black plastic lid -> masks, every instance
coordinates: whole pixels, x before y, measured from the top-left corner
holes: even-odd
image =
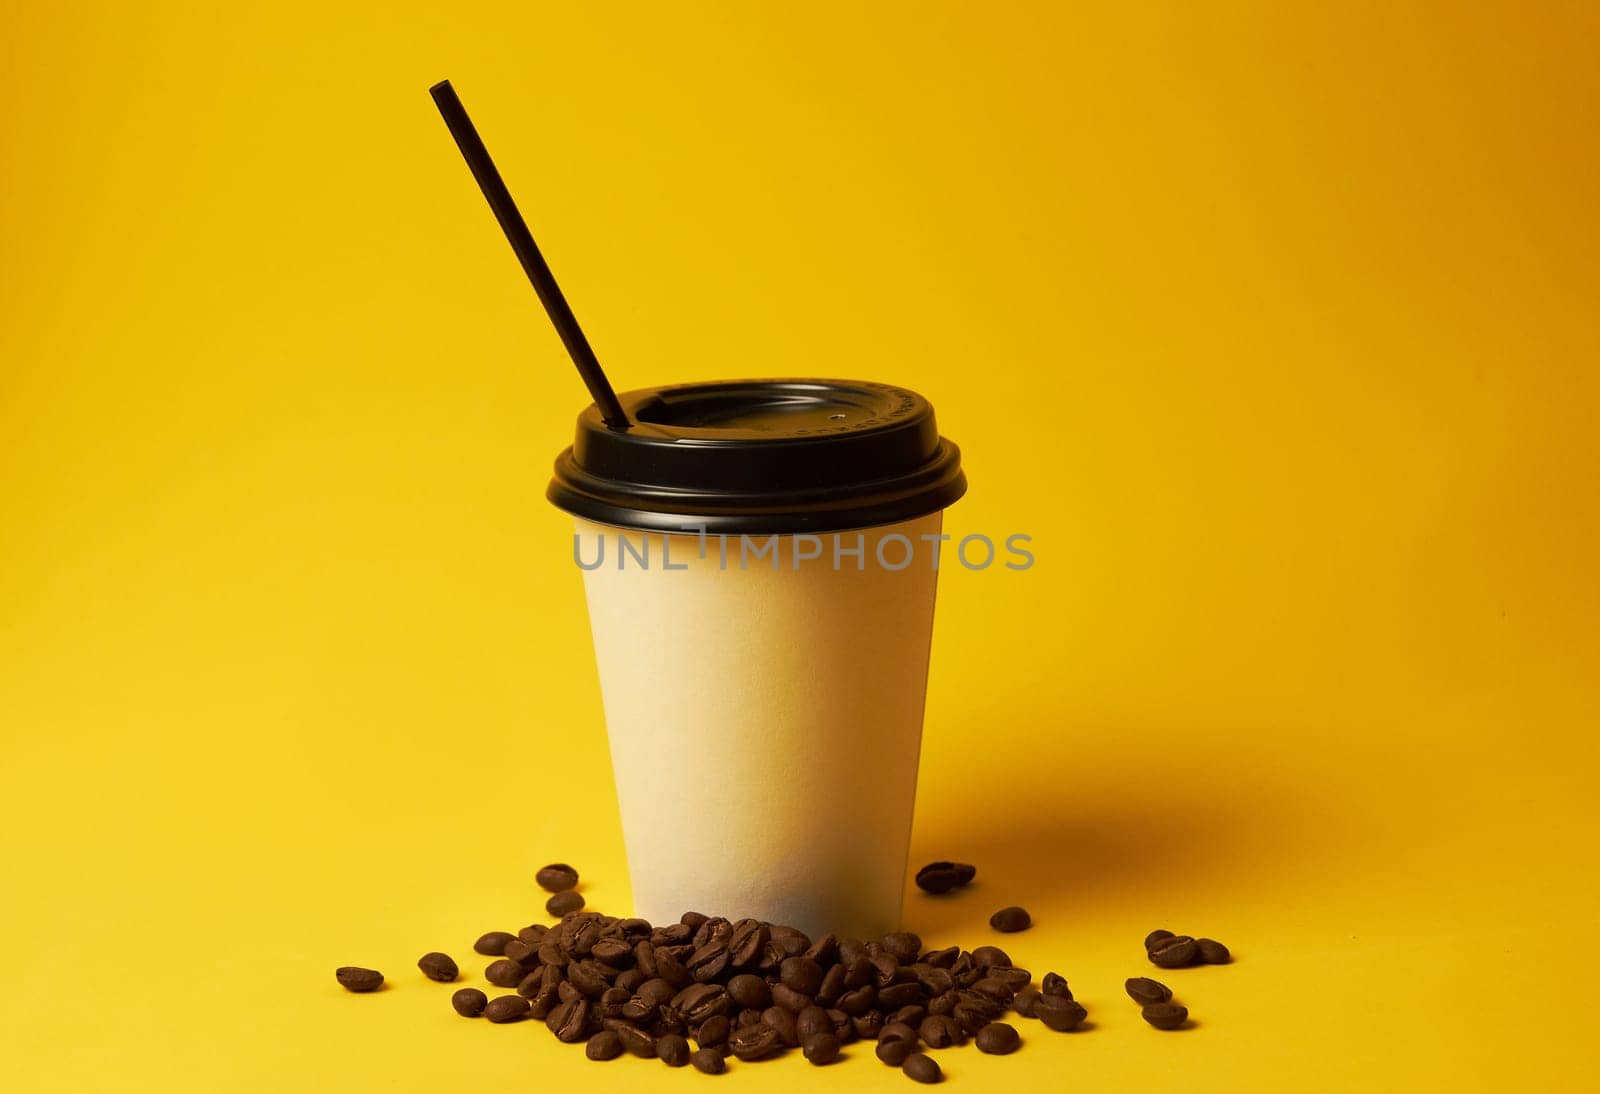
[[[894,523],[935,512],[956,501],[967,489],[957,446],[939,436],[932,406],[913,391],[881,383],[831,380],[748,380],[677,385],[622,393],[619,398],[633,425],[625,431],[607,427],[593,404],[579,414],[574,445],[559,455],[547,496],[557,507],[600,524],[663,532],[770,533],[821,532]]]

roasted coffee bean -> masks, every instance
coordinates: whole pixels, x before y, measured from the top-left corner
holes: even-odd
[[[948,971],[960,955],[959,947],[951,946],[927,952],[922,959],[923,963]]]
[[[1148,1004],[1142,1008],[1141,1014],[1145,1021],[1155,1028],[1163,1030],[1177,1030],[1184,1025],[1188,1017],[1188,1010],[1180,1005],[1167,1002]]]
[[[848,991],[875,983],[875,971],[870,959],[864,955],[860,955],[845,963],[841,953],[841,961],[846,970],[844,986]]]
[[[976,948],[967,955],[973,968],[985,970],[994,966],[1009,967],[1013,964],[1008,954],[1000,948],[992,945],[984,945]],[[952,970],[953,974],[958,971],[953,965]],[[960,965],[960,957],[955,964]]]
[[[1042,993],[1030,988],[1018,993],[1013,1000],[1013,1009],[1021,1016],[1031,1018],[1035,1017],[1035,1005]]]
[[[1228,964],[1231,959],[1231,954],[1227,947],[1221,943],[1208,938],[1197,938],[1196,942],[1198,962],[1205,964]]]
[[[925,997],[925,990],[919,983],[898,983],[882,989],[878,993],[877,1005],[886,1010],[896,1010],[905,1006],[920,1004]]]
[[[617,938],[605,938],[595,943],[589,955],[615,969],[619,970],[632,965],[634,961],[634,949],[627,941]]]
[[[997,978],[987,976],[975,982],[969,990],[999,1004],[1009,1005],[1015,993],[1004,982]]]
[[[545,907],[550,915],[558,918],[577,911],[583,907],[585,902],[581,894],[571,889],[558,892],[547,900]]]
[[[691,1055],[690,1061],[694,1068],[704,1074],[713,1075],[722,1074],[726,1067],[724,1055],[720,1049],[713,1047],[701,1047]]]
[[[1075,1001],[1052,995],[1041,995],[1034,1003],[1034,1017],[1053,1030],[1065,1032],[1078,1028],[1087,1016],[1087,1011],[1083,1006]]]
[[[837,961],[850,966],[856,959],[868,957],[865,944],[862,940],[851,937],[839,938],[837,947],[838,953]]]
[[[898,1040],[904,1040],[916,1043],[919,1038],[918,1030],[908,1024],[896,1021],[890,1021],[883,1026],[878,1036],[879,1041]]]
[[[598,921],[586,918],[569,921],[566,926],[564,945],[568,952],[575,956],[588,956],[594,947],[601,939],[601,927]]]
[[[568,962],[568,954],[553,938],[547,937],[538,946],[536,957],[538,963],[549,966],[562,967]]]
[[[453,993],[451,1000],[452,1005],[456,1012],[463,1017],[474,1018],[481,1016],[484,1012],[488,1003],[487,996],[481,990],[473,988],[464,988]]]
[[[920,1083],[931,1084],[940,1082],[943,1076],[939,1066],[933,1058],[923,1053],[914,1053],[907,1057],[902,1065],[903,1074]]]
[[[877,988],[870,984],[864,987],[848,992],[838,1000],[838,1008],[853,1016],[862,1014],[873,1008],[877,999]]]
[[[975,875],[975,868],[967,865],[944,861],[928,863],[918,871],[915,877],[915,884],[924,891],[936,895],[940,895],[967,884]]]
[[[354,993],[366,993],[375,991],[383,985],[384,979],[382,972],[361,967],[347,966],[336,969],[336,981],[347,990]]]
[[[531,1007],[529,1001],[521,996],[515,994],[498,996],[487,1003],[483,1013],[489,1022],[499,1024],[519,1021],[529,1016]]]
[[[732,923],[724,917],[718,916],[712,916],[703,921],[695,931],[691,943],[697,948],[716,942],[726,943],[730,938],[732,933]]]
[[[1066,980],[1057,973],[1051,972],[1045,975],[1041,982],[1041,994],[1058,996],[1070,1000],[1074,998]]]
[[[1136,1003],[1142,1006],[1168,1002],[1172,995],[1170,988],[1156,980],[1143,977],[1136,977],[1125,980],[1125,989],[1130,998]]]
[[[951,1014],[960,1001],[957,991],[952,989],[931,998],[926,1005],[926,1009],[929,1014],[944,1015]]]
[[[884,987],[896,982],[901,968],[897,961],[890,955],[879,951],[868,958],[873,970],[873,981],[879,988]]]
[[[986,976],[1000,980],[1013,994],[1029,985],[1032,979],[1031,972],[1026,969],[1010,966],[995,965],[988,968]]]
[[[773,1003],[797,1014],[802,1010],[814,1004],[814,997],[803,993],[797,992],[780,982],[770,986],[771,997]]]
[[[674,1033],[667,1033],[656,1040],[656,1054],[666,1065],[674,1068],[685,1066],[689,1062],[691,1053],[688,1041],[683,1037]]]
[[[929,995],[936,995],[951,989],[954,985],[953,978],[947,969],[924,963],[918,963],[910,968],[917,981]]]
[[[750,1061],[757,1060],[776,1052],[782,1043],[779,1031],[759,1021],[756,1024],[745,1026],[731,1034],[728,1043],[731,1053],[741,1061]]]
[[[532,943],[517,937],[507,942],[502,951],[503,956],[520,964],[532,965],[539,962],[538,955],[541,943]]]
[[[516,938],[531,945],[537,946],[548,932],[549,926],[542,923],[528,925],[518,932]]]
[[[632,993],[647,979],[646,975],[636,967],[622,971],[613,983],[613,987]]]
[[[1031,918],[1025,909],[1018,906],[1009,906],[999,910],[990,917],[990,924],[992,928],[1003,933],[1013,933],[1022,931],[1031,926]]]
[[[797,1047],[800,1043],[796,1014],[780,1006],[772,1006],[762,1012],[762,1023],[777,1031],[784,1044],[789,1047]]]
[[[627,1025],[621,1025],[613,1027],[624,1050],[637,1057],[647,1059],[657,1056],[658,1047],[656,1038],[635,1026]]]
[[[717,1015],[725,1014],[730,1006],[730,998],[726,989],[719,984],[693,984],[677,993],[671,1001],[671,1006],[691,1025],[698,1025]]]
[[[975,1037],[975,1044],[979,1051],[988,1054],[1004,1055],[1015,1051],[1021,1044],[1020,1036],[1015,1028],[1005,1022],[991,1022],[979,1029]]]
[[[482,934],[474,944],[474,951],[480,954],[491,956],[502,956],[507,944],[516,940],[518,936],[502,931],[493,931]]]
[[[802,1051],[806,1060],[815,1066],[824,1066],[837,1060],[841,1050],[841,1042],[836,1035],[829,1031],[814,1034],[802,1040]]]
[[[1194,939],[1182,936],[1158,944],[1157,948],[1148,952],[1148,959],[1160,968],[1173,969],[1186,967],[1194,963],[1199,954],[1199,949]]]
[[[585,994],[569,981],[562,980],[557,984],[558,994],[560,1002],[570,1002],[578,999],[585,998]]]
[[[825,967],[835,964],[839,961],[839,939],[834,935],[830,933],[820,937],[800,952]],[[774,939],[780,937],[775,930]],[[796,956],[787,952],[785,956]]]
[[[677,987],[685,986],[691,981],[692,977],[675,950],[667,947],[657,947],[655,951],[656,976]]]
[[[726,990],[734,1002],[743,1007],[763,1009],[771,1003],[770,988],[761,977],[751,974],[738,974],[728,980]]]
[[[856,1036],[865,1039],[877,1039],[885,1020],[884,1015],[879,1010],[870,1010],[860,1015],[846,1015],[851,1029]],[[839,1010],[839,1014],[846,1013]]]
[[[901,963],[908,964],[915,962],[921,951],[922,942],[919,936],[913,932],[899,931],[885,935],[882,941],[883,949]]]
[[[695,1040],[700,1047],[710,1047],[724,1044],[731,1031],[731,1024],[729,1018],[725,1015],[716,1015],[703,1022],[695,1032]]]
[[[814,1005],[802,1009],[798,1014],[796,1020],[796,1030],[803,1044],[808,1037],[820,1033],[835,1034],[835,1025],[824,1008]]]
[[[738,968],[746,968],[754,966],[759,960],[767,944],[771,939],[770,929],[765,925],[755,920],[745,919],[736,924],[729,939],[730,964]]]
[[[588,1059],[594,1061],[606,1061],[614,1059],[622,1054],[623,1048],[617,1033],[611,1030],[602,1030],[589,1038],[586,1044],[585,1052]]]
[[[889,1066],[900,1067],[911,1054],[916,1051],[916,1042],[909,1040],[880,1040],[876,1046],[875,1053],[878,1059]]]
[[[759,1023],[763,1012],[765,1008],[743,1008],[735,1014],[734,1029],[742,1028],[746,1026]]]
[[[571,866],[563,863],[549,864],[536,872],[536,880],[539,886],[550,892],[555,893],[571,890],[577,885],[579,878],[578,872]]]
[[[565,1043],[574,1043],[585,1038],[588,1032],[590,1009],[588,1000],[580,997],[561,1003],[552,1009],[546,1017],[546,1025],[559,1040]]]
[[[965,1038],[965,1034],[957,1020],[950,1016],[931,1015],[924,1019],[918,1030],[919,1037],[928,1047],[937,1049],[960,1043]]]
[[[825,1006],[830,1006],[836,1003],[845,990],[844,984],[846,971],[844,966],[835,964],[827,969],[822,982],[815,996],[817,1002]]]
[[[1144,940],[1144,947],[1147,952],[1154,950],[1159,945],[1169,939],[1176,937],[1173,931],[1158,929],[1149,933]]]
[[[797,992],[808,995],[815,995],[822,982],[823,971],[819,963],[807,956],[785,958],[780,967],[780,980],[786,986]]]
[[[694,911],[687,911],[682,914],[679,922],[682,926],[687,928],[691,932],[695,930],[710,918],[708,915]]]
[[[696,981],[704,983],[720,978],[729,967],[729,954],[727,944],[721,941],[711,941],[699,947],[691,953],[685,965],[691,977]],[[658,953],[658,965],[661,960]]]

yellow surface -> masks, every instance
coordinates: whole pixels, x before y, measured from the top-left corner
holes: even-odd
[[[928,394],[967,457],[972,486],[948,530],[1035,536],[1033,571],[943,574],[914,854],[976,861],[982,882],[959,901],[909,900],[907,922],[933,942],[989,943],[988,912],[1026,902],[1039,926],[1005,944],[1029,968],[1065,972],[1092,1012],[1093,1030],[1066,1038],[1025,1023],[1026,1049],[1009,1060],[944,1053],[960,1089],[1544,1089],[1591,1080],[1597,904],[1597,337],[1600,21],[1585,3],[1099,6],[411,4],[273,4],[7,4],[0,19],[0,683],[4,1085],[14,1090],[395,1090],[676,1089],[697,1078],[630,1060],[599,1070],[537,1029],[461,1022],[413,966],[418,954],[540,919],[531,870],[554,857],[580,865],[591,906],[621,912],[629,899],[568,519],[541,500],[548,467],[584,397],[425,94],[434,79],[453,77],[619,386],[755,374],[845,373],[903,382]],[[1224,938],[1238,963],[1170,976],[1200,1025],[1177,1036],[1146,1030],[1118,988],[1157,924]],[[825,1077],[830,1090],[908,1089],[860,1049]],[[797,1057],[723,1078],[747,1089],[802,1090],[819,1081]],[[380,966],[393,990],[358,999],[335,987],[333,966]]]

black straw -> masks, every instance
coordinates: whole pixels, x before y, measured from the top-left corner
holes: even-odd
[[[509,242],[586,385],[606,424],[617,429],[628,429],[631,424],[572,311],[466,111],[448,79],[430,87],[430,93]]]

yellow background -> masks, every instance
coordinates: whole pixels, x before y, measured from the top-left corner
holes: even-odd
[[[1600,19],[1587,3],[1238,5],[274,4],[7,4],[0,20],[0,803],[6,1086],[21,1090],[528,1090],[563,1081],[672,1090],[695,1078],[629,1059],[599,1070],[537,1029],[461,1022],[412,963],[427,948],[467,957],[478,932],[542,919],[531,870],[551,858],[579,864],[592,907],[626,910],[629,897],[569,523],[541,494],[584,396],[426,95],[430,82],[453,77],[618,386],[759,374],[846,374],[902,382],[931,396],[973,483],[947,530],[1035,536],[1033,571],[943,574],[913,855],[975,861],[981,882],[959,901],[909,900],[906,920],[933,942],[988,943],[987,913],[1022,901],[1039,926],[1005,943],[1022,965],[1068,975],[1096,1028],[1069,1038],[1024,1022],[1026,1049],[1010,1059],[943,1053],[960,1089],[1478,1089],[1582,1083],[1596,1014],[1599,460],[1596,456]],[[1146,970],[1138,939],[1156,925],[1222,937],[1239,961],[1169,977],[1200,1024],[1177,1036],[1145,1029],[1119,983]],[[858,1047],[825,1081],[841,1090],[907,1089]],[[719,1080],[771,1091],[822,1081],[794,1057]],[[331,978],[344,962],[383,968],[394,989],[358,999]]]

